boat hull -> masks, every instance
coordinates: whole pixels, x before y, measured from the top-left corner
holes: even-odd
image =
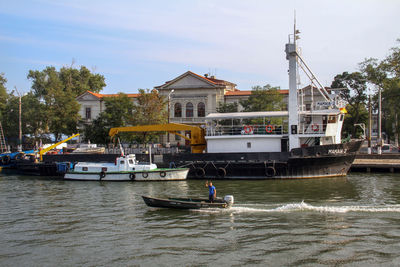
[[[217,199],[212,203],[207,200],[209,199],[193,199],[177,198],[173,198],[163,199],[150,197],[146,196],[141,196],[146,204],[151,207],[163,208],[186,209],[194,209],[217,208],[228,208],[231,206],[227,202],[221,199]]]
[[[175,169],[158,169],[146,171],[117,172],[103,172],[105,173],[97,172],[83,172],[69,171],[64,175],[64,179],[69,180],[75,180],[98,181],[162,181],[185,180],[188,174],[189,170],[188,168],[177,168]]]
[[[290,152],[242,153],[220,153],[192,154],[184,156],[169,155],[163,160],[178,166],[184,166],[191,167],[187,178],[196,179],[283,179],[316,178],[346,176],[353,162],[357,152],[361,146],[362,141],[356,141],[344,144],[336,144],[294,149]]]

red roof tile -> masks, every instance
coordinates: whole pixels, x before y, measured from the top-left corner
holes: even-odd
[[[95,93],[90,91],[86,91],[89,93],[99,98],[112,97],[117,97],[120,95],[118,94],[103,94]],[[139,96],[139,94],[124,94],[126,95],[130,98],[135,98]]]
[[[237,90],[238,91],[229,91],[225,93],[225,96],[243,96],[250,95],[252,94],[252,90],[245,91],[241,91]],[[285,95],[289,93],[289,90],[279,90],[280,93]]]

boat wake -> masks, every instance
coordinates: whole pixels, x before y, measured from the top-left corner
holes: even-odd
[[[232,208],[225,210],[231,213],[253,213],[257,212],[264,213],[262,212],[277,213],[306,212],[333,213],[365,212],[366,213],[378,213],[391,212],[400,213],[400,205],[372,205],[340,206],[316,206],[306,203],[303,201],[300,203],[295,203],[285,204],[278,206],[271,206],[267,207],[263,205],[257,205],[241,206],[241,205],[230,207]]]

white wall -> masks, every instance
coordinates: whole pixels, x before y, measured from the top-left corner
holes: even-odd
[[[270,136],[250,136],[248,135],[244,136],[238,135],[236,136],[206,136],[207,144],[207,152],[212,153],[242,152],[281,152],[281,137],[269,135]],[[250,148],[248,148],[248,143],[252,144]]]

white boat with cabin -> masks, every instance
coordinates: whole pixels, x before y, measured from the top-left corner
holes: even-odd
[[[128,155],[116,158],[115,163],[82,162],[78,162],[75,166],[64,175],[64,179],[69,180],[116,181],[161,181],[184,180],[187,178],[189,168],[158,168],[156,164],[149,162],[138,162],[134,154]]]

